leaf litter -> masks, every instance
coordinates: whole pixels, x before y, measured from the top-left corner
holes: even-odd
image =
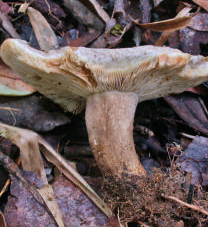
[[[169,136],[159,133],[152,124],[155,122],[154,118],[159,117],[160,122],[166,122],[169,134],[175,134],[172,129],[177,130],[186,131],[194,128],[193,134],[201,133],[206,134],[207,117],[205,111],[206,103],[202,104],[198,97],[193,101],[198,103],[197,112],[189,116],[193,111],[188,115],[184,114],[187,111],[184,106],[192,105],[185,96],[181,95],[182,106],[176,100],[172,107],[183,118],[184,122],[176,116],[172,120],[168,114],[158,115],[153,115],[151,120],[146,117],[139,123],[153,131],[152,136],[142,135],[140,131],[135,130],[136,138],[149,143],[143,143],[143,147],[150,156],[158,156],[156,150],[160,152],[160,158],[157,160],[161,167],[158,169],[153,169],[151,174],[143,179],[135,179],[135,181],[129,183],[138,186],[133,192],[125,188],[125,184],[116,186],[110,176],[106,176],[103,190],[100,194],[119,218],[122,223],[131,222],[141,226],[195,226],[200,225],[204,226],[208,225],[206,218],[207,206],[207,195],[206,191],[207,179],[206,158],[201,153],[201,160],[196,159],[196,155],[199,147],[205,148],[207,142],[203,143],[200,139],[194,139],[193,144],[195,146],[193,155],[190,155],[191,145],[177,158],[174,154],[169,155],[169,168],[163,168],[167,166],[167,160],[164,162],[161,152],[167,158],[163,153],[168,140],[162,141]],[[75,14],[71,15],[78,25],[74,26],[70,21],[65,23],[67,16],[66,11],[58,4],[52,1],[39,1],[32,2],[30,6],[39,11],[47,20],[45,26],[52,27],[59,39],[59,46],[68,45],[74,42],[74,45],[80,46],[93,45],[97,47],[107,47],[110,42],[111,47],[119,47],[123,45],[129,45],[129,40],[125,42],[125,36],[131,33],[135,33],[133,27],[128,17],[134,15],[138,12],[132,0],[132,6],[125,5],[127,1],[115,1],[119,7],[110,8],[110,3],[104,0],[100,1],[102,7],[95,2],[90,0],[85,2],[86,9],[100,18],[106,25],[112,20],[115,22],[107,34],[107,39],[104,38],[103,30],[97,27],[93,32],[87,16],[85,21]],[[158,13],[158,9],[166,13],[171,12],[165,4],[170,4],[173,11],[175,11],[175,15],[166,17],[165,20],[169,25],[172,35],[167,35],[159,45],[169,42],[169,45],[179,47],[184,51],[194,54],[201,54],[202,47],[206,47],[207,38],[206,19],[207,13],[201,10],[197,15],[191,16],[184,15],[181,19],[172,19],[179,22],[179,26],[189,26],[176,31],[176,27],[170,25],[172,18],[183,10],[174,10],[174,5],[179,4],[168,1],[154,1],[154,9],[149,1],[140,1],[139,9],[141,13],[139,22],[142,28],[139,28],[139,39],[138,43],[155,44],[158,40],[160,33],[149,30],[152,26],[159,26],[161,31],[161,24],[164,19],[162,13]],[[53,151],[51,162],[63,169],[61,162],[59,164],[59,155]],[[41,139],[39,144],[44,154],[49,147]],[[7,36],[6,30],[12,36],[14,29],[11,27],[4,27],[4,36]],[[66,180],[61,178],[55,183],[58,188],[53,191],[62,190],[62,187],[57,186]],[[195,3],[207,10],[206,1],[197,1]],[[76,35],[74,40],[66,31],[71,31],[71,28],[75,30]],[[65,197],[65,200],[60,203],[64,204],[67,199],[67,194],[61,194],[57,198],[58,204],[60,198]],[[156,14],[156,21],[151,22],[151,17],[153,18],[150,12],[152,9]],[[60,209],[63,215],[63,220],[68,215],[67,210],[63,211],[60,205]],[[72,147],[80,144],[75,141],[67,142]],[[80,223],[84,226],[90,226],[90,222],[84,222]],[[43,34],[39,30],[36,34],[38,39]],[[185,136],[180,137],[176,136],[172,138],[178,141]],[[187,12],[191,10],[192,6],[183,9]],[[39,25],[36,20],[34,27],[39,29]],[[78,192],[72,192],[72,200]],[[76,12],[80,11],[82,15],[81,8],[77,8]],[[15,181],[11,176],[13,185]],[[39,40],[39,46],[41,46],[41,40]],[[24,197],[24,193],[18,193]],[[154,149],[156,143],[158,148]],[[18,201],[11,201],[14,204]],[[6,9],[11,12],[11,8]],[[84,130],[81,126],[79,130]],[[78,226],[78,221],[74,226]],[[110,9],[113,13],[109,14]],[[18,22],[16,25],[18,31]],[[187,124],[192,126],[188,128]],[[190,205],[190,196],[192,202]],[[156,100],[155,104],[160,101]],[[68,184],[72,184],[67,180]],[[122,188],[123,192],[119,192]],[[62,184],[67,187],[65,183]]]

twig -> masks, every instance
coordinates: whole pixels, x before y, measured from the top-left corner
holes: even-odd
[[[149,227],[151,226],[147,225],[140,221],[136,222],[142,226],[140,227]]]
[[[50,5],[47,0],[45,0],[45,2],[48,8],[49,15],[50,15],[57,20],[60,25],[61,23],[62,22],[58,19],[60,18],[58,18],[52,13]]]
[[[37,202],[44,207],[46,207],[44,202],[38,191],[36,190],[34,186],[27,181],[22,174],[22,172],[16,164],[17,163],[14,163],[12,159],[11,159],[0,151],[0,166],[3,166],[6,171],[10,174],[12,175],[17,179],[21,181],[23,185],[34,197]]]
[[[1,197],[7,189],[9,185],[11,182],[11,181],[12,180],[8,179],[2,189],[0,193],[0,199]]]
[[[185,206],[191,209],[202,213],[208,216],[208,211],[207,211],[204,209],[198,206],[189,204],[175,197],[171,196],[167,196],[162,194],[161,197],[166,199],[171,200],[180,204],[183,206]]]

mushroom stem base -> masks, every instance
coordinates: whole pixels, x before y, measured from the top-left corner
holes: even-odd
[[[88,97],[86,108],[86,122],[90,144],[96,160],[103,174],[110,174],[116,178],[121,178],[128,175],[135,176],[142,176],[146,174],[144,169],[140,162],[135,150],[135,147],[133,137],[133,126],[134,116],[139,97],[133,93],[127,93],[114,91],[108,92],[99,93]]]

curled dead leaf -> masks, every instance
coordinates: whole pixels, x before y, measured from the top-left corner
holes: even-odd
[[[138,23],[137,20],[132,19],[132,22],[139,26],[143,28],[148,29],[155,31],[161,32],[166,31],[171,31],[178,30],[182,28],[187,26],[191,21],[194,16],[198,13],[198,9],[197,12],[189,15],[185,16],[176,17],[171,19],[155,22],[142,24],[143,23]]]
[[[155,45],[156,46],[162,46],[169,38],[173,33],[175,31],[179,29],[174,29],[176,30],[168,31],[164,31],[156,42]],[[188,6],[187,6],[181,10],[176,16],[175,18],[179,18],[188,16],[188,15],[192,8]],[[189,24],[193,21],[191,20]]]

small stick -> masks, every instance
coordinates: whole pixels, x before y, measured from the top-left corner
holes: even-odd
[[[175,197],[171,196],[166,196],[162,194],[161,197],[166,199],[174,201],[182,205],[183,206],[185,206],[191,209],[202,213],[208,216],[208,211],[207,211],[204,209],[198,206],[189,204]]]
[[[8,179],[5,184],[1,191],[0,192],[0,199],[1,197],[4,193],[8,187],[11,181],[12,180]]]
[[[149,227],[151,226],[147,225],[140,221],[136,222],[142,226],[140,227]]]
[[[38,203],[44,207],[46,207],[44,202],[41,196],[34,186],[27,181],[22,174],[22,172],[13,160],[0,151],[0,166],[3,166],[6,171],[22,182],[23,186],[32,194]]]

